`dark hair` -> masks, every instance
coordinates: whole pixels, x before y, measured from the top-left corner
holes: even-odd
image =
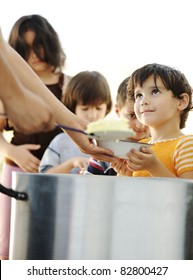
[[[24,34],[28,31],[34,31],[36,35],[33,44],[32,48],[38,58],[45,62],[54,67],[54,72],[57,68],[61,70],[64,67],[66,56],[61,46],[58,35],[54,29],[47,20],[43,17],[39,15],[33,14],[35,15],[30,15],[24,16],[18,19],[13,26],[11,31],[9,37],[8,41],[11,47],[13,48],[27,61],[30,52],[30,48],[26,43],[24,39]],[[42,57],[41,51],[42,47],[44,51],[44,56]]]
[[[108,114],[110,111],[112,107],[112,100],[109,85],[105,77],[100,73],[96,71],[83,71],[72,77],[72,78],[69,83],[66,90],[64,97],[64,104],[68,109],[74,113],[75,113],[75,109],[77,105],[78,104],[82,103],[82,105],[91,105],[95,106],[104,103],[108,104],[107,105],[107,110],[106,114]]]
[[[164,65],[154,63],[152,64],[148,64],[134,71],[131,76],[129,81],[127,91],[128,89],[128,96],[134,100],[134,90],[138,84],[141,88],[143,84],[150,76],[153,76],[155,84],[156,87],[156,81],[159,77],[162,81],[167,90],[171,90],[175,98],[179,99],[179,100],[183,98],[182,93],[187,93],[189,96],[189,102],[188,106],[184,109],[182,113],[181,112],[180,129],[181,129],[185,127],[185,123],[187,119],[189,111],[192,109],[192,89],[185,76],[185,75],[178,70],[175,69]]]
[[[125,104],[128,98],[127,91],[128,82],[130,77],[128,77],[124,79],[120,84],[117,91],[116,99],[116,103],[119,108],[122,108]]]

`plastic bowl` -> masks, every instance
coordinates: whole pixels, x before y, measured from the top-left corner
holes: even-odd
[[[140,150],[142,146],[143,147],[150,147],[151,145],[147,143],[133,142],[134,141],[120,140],[113,141],[103,140],[98,140],[97,143],[98,146],[111,150],[112,150],[117,157],[126,159],[128,158],[127,155],[131,149],[133,149]]]

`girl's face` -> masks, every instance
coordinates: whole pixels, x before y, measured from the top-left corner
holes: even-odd
[[[136,117],[134,110],[134,102],[130,100],[128,102],[127,100],[122,108],[118,108],[116,105],[116,111],[117,115],[121,118],[126,118],[128,121],[128,127],[134,130],[136,134],[135,135],[135,140],[138,141],[145,138],[149,137],[149,128],[141,123],[140,123]]]
[[[36,55],[32,48],[33,40],[34,42],[35,36],[36,36],[34,31],[30,31],[30,30],[24,34],[24,38],[26,43],[29,47],[29,48],[31,47],[28,59],[27,58],[27,62],[34,71],[35,72],[38,74],[42,72],[46,71],[51,68],[48,64],[40,60]],[[42,48],[42,53],[43,55],[44,51]]]
[[[92,122],[96,121],[100,119],[103,119],[106,115],[107,108],[107,104],[105,103],[103,103],[97,106],[83,105],[79,104],[76,106],[75,113],[78,117],[86,120],[90,122]]]
[[[180,100],[174,98],[171,90],[166,89],[160,78],[157,78],[155,86],[155,84],[153,76],[151,76],[144,82],[142,87],[138,86],[135,89],[135,94],[134,92],[135,100],[134,109],[137,116],[140,122],[153,128],[158,128],[164,125],[170,125],[175,124],[180,122],[180,110],[178,110],[179,106]]]

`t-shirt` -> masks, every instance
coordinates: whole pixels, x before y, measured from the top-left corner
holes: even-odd
[[[90,156],[81,152],[78,147],[72,140],[65,132],[58,134],[50,143],[43,156],[39,166],[39,172],[45,173],[43,172],[45,172],[52,167],[54,167],[74,157],[81,157],[90,158]],[[73,168],[75,169],[72,169],[71,173],[78,173],[79,169],[77,168]]]
[[[174,175],[178,177],[183,173],[187,171],[193,171],[193,135],[187,135],[185,136],[181,136],[177,138],[173,139],[158,141],[151,146],[151,148],[154,152],[157,157]],[[133,172],[133,176],[136,177],[151,177],[151,176],[148,171],[144,170],[139,171]],[[147,138],[149,139],[144,139],[139,142],[147,143],[151,141],[151,138]]]

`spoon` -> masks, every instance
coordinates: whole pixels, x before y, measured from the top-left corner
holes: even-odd
[[[101,138],[93,133],[88,133],[82,130],[71,127],[65,125],[57,124],[56,127],[61,128],[65,130],[68,130],[84,134],[85,135],[89,138],[92,139],[97,139],[97,140],[101,139]]]

